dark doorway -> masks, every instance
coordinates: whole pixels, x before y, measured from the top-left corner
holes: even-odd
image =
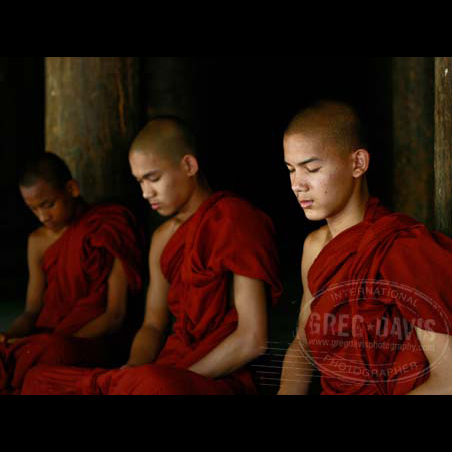
[[[229,188],[244,195],[269,213],[275,221],[281,242],[284,275],[294,274],[298,276],[303,242],[308,232],[320,226],[306,221],[291,191],[288,174],[284,164],[282,141],[285,127],[300,107],[311,100],[319,98],[335,98],[352,102],[362,113],[369,127],[372,158],[372,170],[370,176],[371,191],[391,205],[392,183],[392,100],[391,57],[198,57],[199,73],[198,83],[200,122],[207,138],[208,156],[212,183],[217,188]]]
[[[0,118],[0,164],[1,186],[4,195],[0,215],[0,248],[2,252],[2,258],[0,264],[1,275],[0,279],[1,301],[24,296],[27,277],[26,262],[26,250],[27,236],[37,225],[33,217],[21,200],[17,185],[17,178],[19,165],[27,156],[44,151],[44,57],[0,57],[0,97],[1,101]]]

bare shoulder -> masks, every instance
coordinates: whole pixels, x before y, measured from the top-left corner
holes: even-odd
[[[306,290],[307,284],[309,271],[317,258],[321,252],[328,242],[329,230],[328,226],[323,226],[323,227],[315,231],[308,236],[305,241],[304,245],[302,265],[303,282]]]
[[[45,227],[41,227],[37,229],[29,235],[29,242],[30,242],[36,245],[38,243],[44,240],[47,234],[46,233],[46,229]]]
[[[323,226],[323,227],[315,231],[308,236],[305,241],[304,248],[304,254],[308,260],[315,260],[328,242],[329,230],[328,226]]]
[[[178,222],[173,218],[165,222],[158,228],[155,231],[153,235],[153,240],[160,242],[168,242],[174,234],[178,227]]]
[[[164,223],[157,229],[155,231],[152,238],[151,255],[154,254],[158,258],[162,253],[166,246],[169,242],[177,230],[180,225],[176,219],[170,219]]]
[[[28,245],[28,249],[29,255],[39,259],[43,257],[46,251],[52,244],[52,240],[45,227],[40,227],[29,235]]]
[[[311,313],[311,306],[314,299],[309,286],[309,272],[312,266],[326,244],[329,236],[329,229],[327,225],[310,234],[306,239],[304,246],[302,262],[302,270],[303,292],[302,309],[300,313],[299,328],[299,337],[304,344],[308,344],[305,332],[305,328]]]

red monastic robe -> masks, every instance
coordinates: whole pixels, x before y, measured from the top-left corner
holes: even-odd
[[[166,246],[161,259],[161,267],[166,278],[171,285],[168,301],[169,307],[175,318],[174,329],[157,361],[152,365],[131,369],[112,371],[99,370],[93,371],[65,368],[39,367],[30,374],[24,388],[24,394],[118,394],[122,395],[237,394],[256,394],[256,389],[249,369],[242,369],[221,380],[207,379],[187,370],[211,352],[236,330],[238,325],[238,313],[230,304],[229,284],[232,273],[263,281],[270,287],[273,301],[280,297],[282,290],[278,277],[278,258],[272,222],[268,217],[245,201],[229,193],[220,192],[209,198],[199,209],[196,214],[181,226]]]
[[[36,335],[19,340],[13,345],[0,345],[0,390],[4,392],[17,392],[21,388],[24,377],[31,368],[39,364],[94,366],[107,365],[113,359],[112,344],[124,339],[128,326],[116,337],[94,340],[77,339],[72,336],[105,312],[107,303],[108,282],[115,258],[120,260],[126,273],[129,284],[129,303],[130,311],[134,311],[133,304],[142,288],[142,240],[135,218],[127,209],[117,205],[91,206],[71,224],[59,240],[51,246],[44,255],[42,267],[46,277],[46,288],[44,298],[44,306],[36,325]]]
[[[322,384],[325,395],[403,395],[409,393],[428,380],[430,365],[420,344],[415,328],[447,335],[452,334],[452,240],[439,233],[430,233],[425,226],[407,216],[393,213],[383,207],[377,198],[370,198],[364,221],[335,238],[324,248],[309,272],[309,286],[314,298],[311,308],[312,312],[306,330],[312,358],[322,374]]]

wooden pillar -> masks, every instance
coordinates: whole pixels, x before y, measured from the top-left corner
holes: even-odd
[[[452,57],[436,57],[436,111],[435,115],[436,125],[436,139],[435,162],[436,186],[436,229],[452,237]]]
[[[432,228],[435,226],[434,217],[434,103],[435,99],[434,88],[434,57],[393,57],[393,79],[394,103],[393,107],[394,125],[394,190],[393,201],[395,210],[412,216]]]
[[[129,147],[140,127],[139,78],[139,57],[46,57],[46,151],[58,154],[68,163],[75,177],[81,184],[83,195],[90,202],[112,199],[125,200],[130,192],[131,179],[128,158]]]

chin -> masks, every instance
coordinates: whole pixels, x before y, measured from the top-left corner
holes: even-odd
[[[326,218],[323,217],[318,215],[312,215],[306,214],[306,216],[309,221],[316,222],[324,221]]]
[[[64,227],[56,226],[54,227],[50,227],[46,226],[46,229],[54,233],[58,233],[64,229]]]
[[[327,217],[321,214],[323,213],[316,210],[308,209],[307,209],[304,211],[308,220],[313,221],[324,221]]]
[[[165,218],[169,218],[175,215],[178,212],[171,210],[173,209],[166,208],[162,208],[157,211],[157,212],[159,215]]]

